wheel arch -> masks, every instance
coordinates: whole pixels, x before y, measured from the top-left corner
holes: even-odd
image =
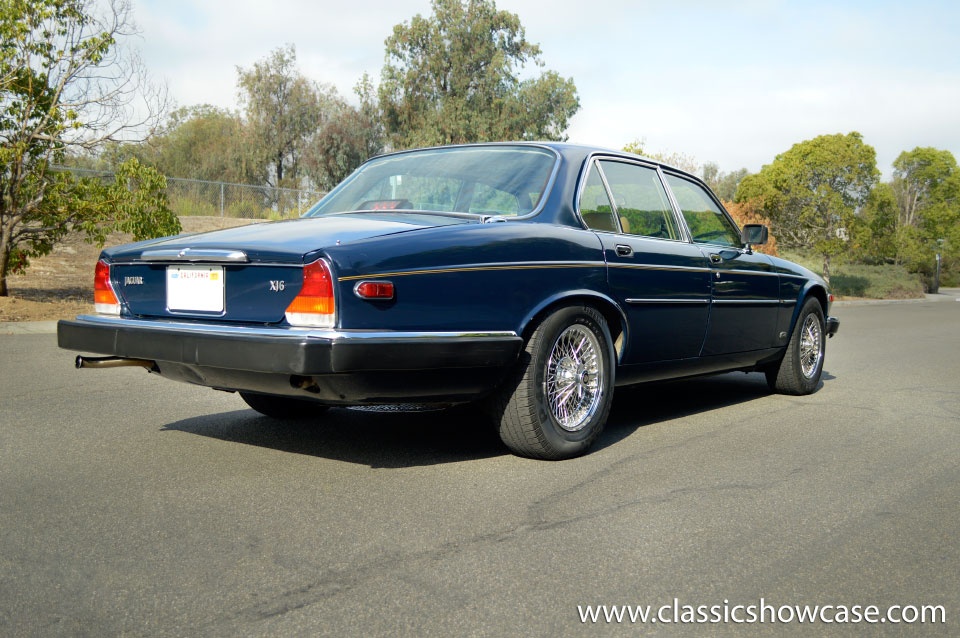
[[[629,329],[626,315],[622,308],[611,298],[598,292],[586,289],[560,292],[543,300],[530,311],[523,319],[517,332],[526,341],[540,321],[560,306],[568,305],[572,303],[582,303],[596,309],[605,319],[611,334],[618,363],[628,341]]]
[[[826,316],[828,307],[828,294],[824,286],[816,282],[811,281],[806,284],[799,297],[798,302],[795,307],[791,321],[789,335],[794,330],[802,307],[810,297],[817,298],[821,306],[824,316]]]

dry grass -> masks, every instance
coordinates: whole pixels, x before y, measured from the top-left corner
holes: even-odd
[[[9,297],[0,299],[0,322],[52,320],[69,318],[92,310],[93,298],[92,289],[94,268],[100,252],[98,246],[85,242],[81,234],[71,234],[58,244],[50,254],[34,260],[25,274],[8,277]],[[184,233],[204,232],[249,224],[252,220],[212,217],[186,216],[180,218]],[[128,234],[116,233],[109,236],[105,246],[112,246],[131,242],[133,238]]]

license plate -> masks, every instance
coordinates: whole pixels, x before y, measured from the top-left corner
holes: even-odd
[[[166,289],[167,309],[175,311],[224,312],[224,274],[222,266],[212,266],[179,265],[166,267]]]

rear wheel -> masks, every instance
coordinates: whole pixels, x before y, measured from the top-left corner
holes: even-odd
[[[493,398],[492,403],[502,441],[516,454],[536,458],[557,460],[582,455],[600,434],[608,417],[614,386],[614,357],[609,330],[603,316],[593,308],[586,306],[569,306],[557,310],[541,322],[528,341],[515,374]]]
[[[249,407],[262,414],[280,420],[294,420],[305,419],[318,416],[327,410],[328,406],[314,401],[282,396],[240,392],[241,397]]]
[[[817,299],[809,298],[803,305],[783,359],[765,370],[766,379],[771,389],[784,394],[799,395],[809,394],[815,391],[819,384],[822,372],[826,340],[825,322],[822,307]]]

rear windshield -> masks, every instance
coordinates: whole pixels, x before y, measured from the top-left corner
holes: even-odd
[[[452,212],[514,216],[530,213],[538,206],[558,158],[551,152],[542,148],[515,146],[495,146],[491,147],[460,147],[415,151],[372,160],[361,167],[307,212],[305,216],[311,217],[334,213],[364,210],[389,211],[394,210]]]

